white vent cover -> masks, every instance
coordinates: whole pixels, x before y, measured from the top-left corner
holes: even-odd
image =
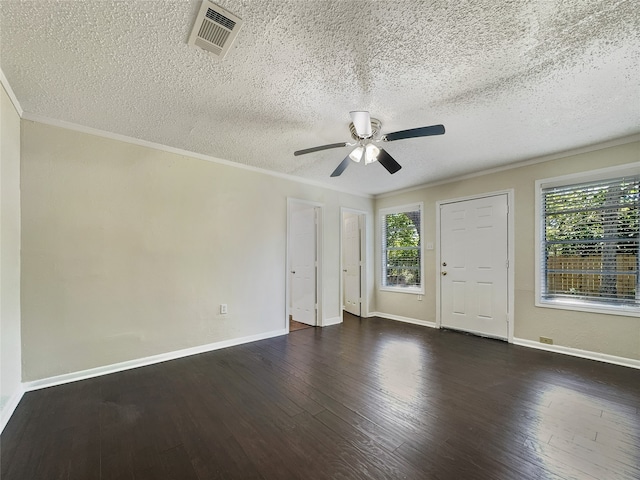
[[[242,24],[242,20],[224,9],[206,0],[203,0],[192,31],[189,38],[188,44],[192,46],[196,46],[220,58],[224,58],[235,38]]]

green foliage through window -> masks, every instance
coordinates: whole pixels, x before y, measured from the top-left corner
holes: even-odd
[[[383,272],[382,285],[388,287],[421,287],[421,249],[420,226],[420,210],[415,210],[404,212],[383,215]]]
[[[570,298],[599,303],[640,305],[640,297],[638,292],[639,272],[638,255],[639,251],[640,175],[574,185],[546,188],[542,190],[544,206],[544,279],[543,298]]]

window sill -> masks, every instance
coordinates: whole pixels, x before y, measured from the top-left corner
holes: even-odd
[[[538,300],[535,304],[536,307],[560,309],[582,312],[603,314],[623,316],[627,316],[640,317],[640,308],[633,306],[614,306],[603,304],[590,303],[568,300]]]
[[[399,293],[411,294],[418,295],[424,295],[424,288],[406,287],[380,287],[379,290],[380,291]]]

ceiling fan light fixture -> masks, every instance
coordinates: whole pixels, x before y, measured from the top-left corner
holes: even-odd
[[[372,163],[376,161],[380,152],[380,149],[375,145],[371,143],[370,143],[366,145],[365,150],[365,165]]]
[[[365,148],[361,146],[357,146],[349,155],[349,158],[355,162],[358,163],[360,162],[365,152]]]

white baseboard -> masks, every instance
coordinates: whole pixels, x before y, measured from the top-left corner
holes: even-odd
[[[438,328],[435,322],[433,322],[406,317],[390,314],[379,312],[370,312],[367,317],[374,317],[374,316],[392,320],[429,327],[432,328]]]
[[[559,345],[549,345],[530,340],[518,338],[514,338],[513,343],[517,345],[573,356],[623,366],[640,369],[640,360],[633,359],[595,352],[578,349]]]
[[[513,338],[513,344],[547,351],[551,352],[564,354],[587,359],[638,369],[640,369],[640,360],[633,359],[568,347],[557,345],[552,345],[542,344],[538,342],[519,338]],[[431,322],[379,312],[369,312],[369,317],[378,317],[434,328],[438,328],[435,322]]]
[[[189,348],[137,359],[71,373],[56,376],[23,383],[24,391],[30,391],[73,382],[86,379],[158,363],[216,350],[287,334],[287,329],[281,329],[255,335],[227,340]]]
[[[324,319],[322,323],[322,327],[325,327],[342,323],[342,319],[339,315],[338,317],[328,318],[329,319]]]
[[[15,410],[23,396],[26,391],[21,383],[16,390],[2,409],[0,416],[0,434],[4,429]]]
[[[15,392],[2,410],[0,417],[0,433],[4,429],[26,391],[31,391],[81,380],[162,362],[243,344],[287,334],[286,328],[255,335],[222,341],[138,359],[76,372],[60,375],[23,383]],[[640,360],[632,359],[556,345],[548,345],[529,340],[514,337],[514,344],[522,346],[594,360],[633,368],[640,369]],[[438,328],[435,323],[381,312],[370,312],[368,317],[377,317],[434,328]],[[341,323],[340,316],[324,320],[324,326]]]

